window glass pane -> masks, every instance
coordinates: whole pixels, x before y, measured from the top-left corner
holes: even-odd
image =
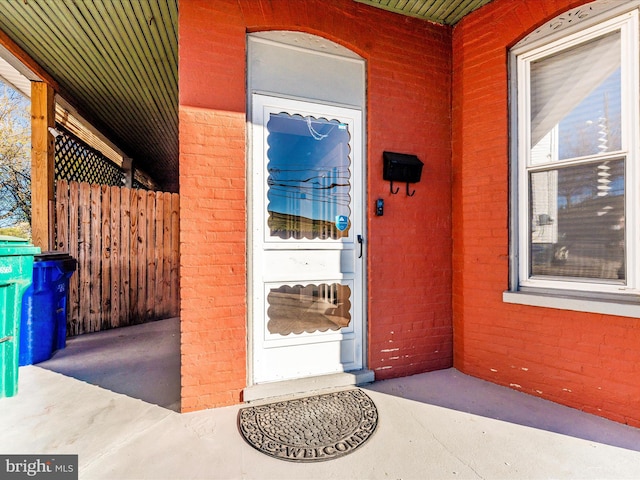
[[[610,280],[625,280],[625,254],[624,159],[586,163],[548,171],[531,173],[529,178],[531,223],[529,242],[531,257],[531,271],[533,275],[543,275]]]
[[[268,307],[267,313],[268,319],[267,327],[270,333],[283,335],[298,334],[305,332],[310,333],[317,331],[338,330],[349,325],[351,318],[351,303],[350,299],[351,290],[347,285],[333,284],[282,286],[278,288],[271,289],[267,297]]]
[[[283,238],[335,239],[347,237],[351,225],[350,214],[350,154],[348,125],[335,120],[280,113],[271,115],[267,125],[268,133],[268,182],[268,223],[271,236]]]
[[[603,153],[622,149],[621,127],[621,75],[620,32],[618,31],[531,63],[531,163],[536,164]]]

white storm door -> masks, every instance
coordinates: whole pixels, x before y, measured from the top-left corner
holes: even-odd
[[[363,368],[363,268],[364,264],[362,166],[362,118],[359,110],[255,94],[252,98],[252,277],[252,346],[252,380],[254,384],[357,370]]]

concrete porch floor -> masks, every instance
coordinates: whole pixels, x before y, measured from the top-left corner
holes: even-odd
[[[20,368],[18,396],[0,400],[0,454],[78,454],[80,479],[439,479],[443,478],[528,479],[566,478],[595,479],[640,478],[640,430],[610,421],[470,377],[452,369],[379,382],[363,387],[379,409],[379,428],[367,443],[351,454],[334,460],[310,464],[292,463],[274,459],[256,451],[244,441],[237,430],[237,414],[241,405],[185,414],[176,414],[179,396],[179,331],[177,318],[70,339],[68,347],[43,364]]]

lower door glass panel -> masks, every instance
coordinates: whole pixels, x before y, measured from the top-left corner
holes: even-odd
[[[282,335],[332,331],[337,331],[348,326],[351,321],[351,290],[348,286],[335,283],[330,284],[282,286],[270,289],[267,298],[268,307],[267,312],[268,319],[267,328],[270,333]]]

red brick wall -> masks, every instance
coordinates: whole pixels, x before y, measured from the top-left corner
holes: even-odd
[[[640,322],[634,319],[508,304],[502,303],[502,292],[508,288],[508,162],[507,49],[533,29],[566,10],[586,2],[563,0],[496,0],[464,19],[453,31],[453,273],[454,365],[464,372],[535,395],[640,427]]]
[[[368,234],[368,269],[369,367],[375,371],[376,379],[390,378],[450,367],[452,363],[451,282],[451,112],[451,42],[450,29],[364,7],[367,25],[356,29],[363,37],[358,44],[368,49],[363,53],[368,63]],[[401,190],[396,196],[389,193],[389,182],[382,181],[382,154],[384,150],[415,154],[424,162],[421,182],[410,187],[417,192],[413,197],[406,197],[405,185],[393,184]],[[373,216],[376,198],[385,200],[384,217]]]
[[[451,132],[451,30],[347,0],[320,1],[258,0],[180,0],[179,15],[181,253],[182,411],[188,411],[239,402],[246,383],[247,323],[246,279],[247,269],[245,171],[245,98],[246,32],[271,29],[300,30],[319,35],[349,47],[367,59],[368,279],[368,364],[380,379],[447,367],[452,364],[451,287]],[[382,152],[386,150],[417,154],[425,163],[422,182],[415,186],[416,196],[390,195],[388,182],[382,182]],[[385,216],[372,216],[376,198],[385,199]]]

